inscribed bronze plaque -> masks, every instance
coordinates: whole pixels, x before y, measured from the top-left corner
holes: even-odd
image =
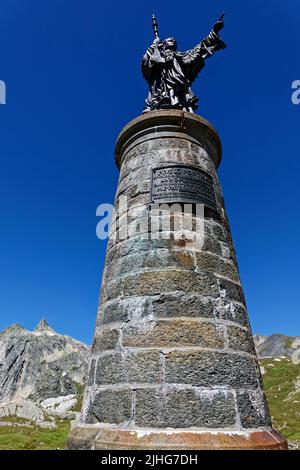
[[[151,195],[152,203],[199,203],[217,212],[217,207],[214,188],[213,178],[207,173],[195,168],[182,165],[177,165],[175,166],[169,166],[154,169],[152,177],[152,188]]]

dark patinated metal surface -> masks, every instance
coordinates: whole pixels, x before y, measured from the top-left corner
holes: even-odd
[[[149,92],[144,111],[145,112],[161,109],[179,109],[191,112],[197,109],[197,105],[198,99],[191,89],[191,85],[197,77],[199,73],[205,65],[205,61],[217,51],[225,48],[226,44],[220,38],[219,33],[224,26],[223,17],[223,13],[220,18],[213,27],[208,36],[204,39],[194,48],[185,52],[179,52],[177,49],[177,43],[175,38],[168,38],[161,42],[158,36],[158,26],[154,16],[153,23],[155,37],[154,41],[147,51],[142,60],[142,73],[149,86]]]
[[[174,165],[157,168],[153,170],[152,181],[151,202],[154,203],[196,203],[201,204],[217,212],[217,207],[214,188],[213,178],[208,174],[201,170],[184,165]]]

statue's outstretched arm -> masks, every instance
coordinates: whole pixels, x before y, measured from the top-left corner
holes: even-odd
[[[191,64],[199,60],[208,58],[212,55],[218,50],[226,48],[226,44],[222,40],[219,35],[219,33],[224,26],[223,16],[217,21],[207,37],[200,42],[197,46],[190,50],[189,50],[182,54],[183,61],[187,64]]]
[[[202,58],[204,59],[208,58],[213,55],[216,51],[227,48],[225,43],[224,43],[220,37],[219,33],[224,26],[224,23],[222,19],[218,21],[217,21],[207,37],[200,43],[202,47],[202,54],[203,52]]]
[[[205,60],[213,55],[217,51],[226,47],[226,44],[222,40],[219,35],[220,30],[224,27],[223,16],[217,21],[207,37],[200,42],[196,47],[181,54],[182,60],[186,67],[186,72],[188,76],[191,83],[195,80],[198,74],[205,64]]]

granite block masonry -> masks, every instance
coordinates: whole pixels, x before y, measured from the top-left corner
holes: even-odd
[[[204,119],[194,114],[177,110],[162,110],[149,112],[131,121],[122,131],[116,143],[116,161],[121,173],[114,203],[117,209],[121,196],[127,196],[129,207],[135,207],[130,216],[138,230],[126,239],[118,238],[117,225],[113,226],[108,244],[89,372],[80,422],[73,428],[68,441],[68,449],[285,449],[287,443],[272,427],[268,408],[262,387],[262,383],[237,265],[235,253],[217,172],[221,159],[221,142],[214,128]],[[194,230],[184,231],[176,229],[176,219],[182,214],[178,210],[173,212],[169,230],[164,230],[161,223],[163,212],[158,213],[155,222],[159,228],[155,238],[151,237],[153,206],[158,203],[186,203],[203,205],[202,236]],[[188,215],[193,226],[197,226],[198,214],[193,211]]]

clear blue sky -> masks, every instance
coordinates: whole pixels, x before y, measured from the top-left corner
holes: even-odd
[[[299,217],[300,169],[299,135],[300,107],[291,103],[291,82],[300,78],[299,41],[300,0],[198,1],[119,1],[109,2],[74,0],[2,0],[0,6],[0,79],[7,83],[7,104],[0,107],[0,204],[1,212],[0,253],[0,329],[17,321],[30,330],[43,316],[59,331],[89,342],[92,337],[101,275],[105,253],[105,243],[95,238],[97,204],[113,201],[118,175],[113,156],[115,138],[123,126],[141,112],[147,91],[140,72],[140,58],[152,40],[151,17],[153,10],[158,17],[161,37],[176,36],[180,50],[189,49],[203,38],[223,10],[227,11],[223,36],[229,47],[210,60],[194,87],[200,98],[199,113],[212,122],[222,138],[224,150],[220,176],[236,248],[253,330],[265,334],[281,332],[293,335],[300,335],[299,305],[300,227]]]

